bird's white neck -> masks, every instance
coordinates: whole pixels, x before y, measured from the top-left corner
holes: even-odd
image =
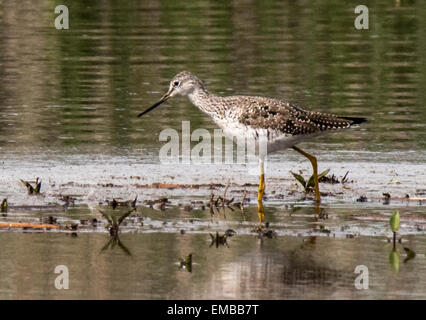
[[[215,96],[211,94],[204,88],[197,88],[189,94],[188,93],[188,97],[192,103],[202,111],[211,116],[214,116],[215,111],[212,104],[210,100]]]

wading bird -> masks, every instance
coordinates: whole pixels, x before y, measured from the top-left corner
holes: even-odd
[[[328,132],[342,130],[366,121],[366,118],[350,117],[341,117],[329,114],[305,110],[286,101],[271,98],[255,96],[236,96],[220,97],[208,92],[201,80],[186,70],[177,74],[171,81],[167,93],[156,103],[138,115],[140,117],[154,109],[169,99],[176,96],[187,96],[194,105],[211,117],[216,124],[222,129],[225,135],[235,141],[240,137],[247,139],[253,139],[259,143],[263,140],[267,142],[267,152],[272,152],[286,148],[291,148],[309,159],[312,165],[315,187],[315,200],[317,205],[321,202],[318,181],[317,159],[312,155],[307,153],[296,146],[298,143],[309,140],[314,137]],[[264,159],[267,154],[259,149],[260,180],[258,194],[258,203],[260,207],[265,188],[264,167]],[[263,218],[263,206],[261,212]]]

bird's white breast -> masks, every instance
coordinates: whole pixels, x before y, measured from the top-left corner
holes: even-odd
[[[271,130],[260,128],[253,128],[249,126],[245,126],[238,122],[229,122],[218,120],[214,120],[222,130],[224,134],[227,138],[232,140],[236,143],[249,143],[251,142],[255,144],[257,151],[259,146],[259,142],[265,141],[267,144],[267,152],[271,153],[276,151],[290,147],[298,143],[306,137],[293,136],[293,135]]]

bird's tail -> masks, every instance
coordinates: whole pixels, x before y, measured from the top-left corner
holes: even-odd
[[[355,125],[360,124],[368,121],[367,120],[367,119],[363,117],[340,117],[343,119],[347,120],[352,121],[352,125]]]

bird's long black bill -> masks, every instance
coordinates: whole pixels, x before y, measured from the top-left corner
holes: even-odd
[[[168,93],[164,95],[160,100],[150,107],[138,115],[138,117],[140,117],[147,113],[151,111],[163,103],[167,100],[168,100],[170,96]]]

